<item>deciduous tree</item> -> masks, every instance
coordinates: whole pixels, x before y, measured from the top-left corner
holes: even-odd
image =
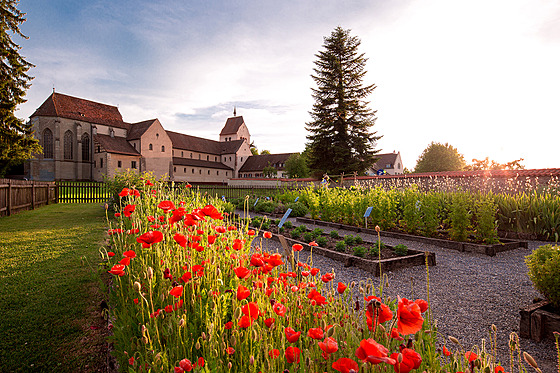
[[[414,172],[418,173],[421,172],[462,171],[465,167],[465,163],[463,155],[459,153],[457,149],[447,143],[443,144],[436,142],[432,142],[422,153],[418,159]]]
[[[28,159],[32,158],[33,154],[41,151],[38,140],[33,138],[32,123],[25,123],[14,115],[18,105],[24,102],[25,91],[29,88],[31,79],[27,72],[33,65],[26,61],[19,53],[21,47],[11,40],[13,35],[26,38],[21,32],[18,26],[25,21],[25,14],[17,9],[18,0],[1,0],[0,5],[0,46],[1,50],[0,61],[0,176],[4,175],[11,166],[19,164]]]
[[[375,84],[363,85],[363,79],[366,73],[365,66],[367,58],[357,50],[361,42],[359,38],[350,35],[350,31],[337,27],[330,35],[324,39],[323,50],[318,52],[312,77],[317,86],[312,95],[315,101],[311,113],[312,121],[306,124],[306,129],[311,133],[307,136],[309,152],[309,164],[310,168],[321,173],[335,174],[357,172],[362,174],[375,162],[375,155],[378,151],[374,150],[375,142],[381,137],[370,131],[375,122],[375,113],[365,99],[375,88]]]
[[[285,163],[285,170],[289,178],[303,178],[309,176],[309,168],[307,165],[307,161],[306,152],[302,153],[302,154],[298,153],[294,153],[289,156]]]

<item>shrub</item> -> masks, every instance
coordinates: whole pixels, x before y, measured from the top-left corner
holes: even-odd
[[[106,185],[111,197],[109,201],[109,207],[116,211],[119,206],[120,200],[119,194],[124,188],[135,189],[141,192],[144,188],[144,180],[149,180],[155,184],[154,175],[151,173],[146,173],[140,174],[133,170],[129,170],[118,172],[111,178],[105,178]]]
[[[369,254],[371,255],[378,256],[380,252],[379,247],[380,246],[372,246],[371,248],[370,246]]]
[[[307,227],[306,226],[302,224],[303,225],[298,226],[297,229],[301,231],[302,232],[303,232],[307,231]]]
[[[354,238],[355,244],[359,244],[357,245],[363,244],[363,242],[364,242],[362,237],[358,235],[354,236]]]
[[[529,271],[529,276],[535,288],[556,308],[560,308],[560,246],[555,246],[548,244],[535,249],[533,253],[526,257],[525,261]]]
[[[478,198],[475,203],[475,216],[477,225],[476,230],[477,238],[483,241],[487,244],[494,244],[499,242],[497,232],[497,214],[498,208],[492,197],[488,195],[483,195]]]
[[[335,250],[339,252],[345,252],[347,247],[346,243],[343,241],[338,241],[335,246]]]
[[[360,257],[364,257],[366,252],[367,252],[366,248],[362,246],[357,246],[353,248],[353,254],[356,256]]]
[[[295,202],[287,205],[287,207],[292,209],[290,216],[295,217],[302,217],[306,215],[309,211],[309,210],[306,205],[300,202]]]
[[[272,201],[260,200],[259,201],[255,207],[255,211],[257,212],[272,213],[275,211],[276,207],[276,203]]]
[[[470,198],[465,192],[457,192],[453,194],[449,217],[451,227],[449,230],[450,238],[457,241],[466,241],[469,233],[470,221],[472,213],[468,208],[470,204]]]
[[[355,244],[356,243],[355,238],[353,235],[345,235],[343,240],[346,245],[351,246]]]
[[[291,235],[292,239],[299,239],[299,238],[301,234],[301,232],[297,229],[295,229],[291,231]]]
[[[339,231],[333,230],[330,233],[330,237],[335,239],[340,237],[339,233],[337,232]]]
[[[261,227],[262,229],[266,230],[270,229],[271,221],[265,217],[262,222]]]
[[[399,256],[403,256],[407,255],[408,251],[408,247],[406,245],[402,244],[399,244],[395,246],[394,249],[395,254]]]
[[[307,232],[303,233],[303,240],[308,243],[314,240],[314,236],[313,236],[312,232]]]
[[[260,217],[253,217],[251,220],[251,225],[254,227],[259,227],[262,221],[262,217],[258,216]]]
[[[316,243],[321,247],[326,247],[328,243],[328,239],[324,236],[319,236],[318,238],[317,236]]]
[[[323,229],[319,228],[315,228],[312,232],[314,240],[315,239],[316,239],[322,235],[323,233]]]
[[[377,240],[375,243],[375,247],[379,248],[379,246],[382,250],[386,248],[386,245],[381,241]]]
[[[283,228],[284,227],[287,229],[291,229],[293,226],[292,222],[288,221],[284,221],[286,222],[283,224]],[[276,225],[278,225],[280,221],[278,221],[278,224]]]

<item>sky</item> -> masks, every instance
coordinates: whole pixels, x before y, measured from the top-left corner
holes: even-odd
[[[20,0],[18,8],[26,13],[27,21],[19,27],[29,39],[13,38],[21,47],[20,53],[35,66],[29,73],[35,77],[27,94],[27,102],[19,106],[16,116],[27,119],[53,91],[117,106],[125,121],[132,123],[158,117],[165,129],[216,140],[227,118],[232,116],[234,107],[245,120],[257,149],[280,153],[303,151],[306,141],[305,123],[310,121],[315,56],[323,47],[324,39],[339,25],[361,40],[360,50],[368,59],[363,84],[375,84],[376,88],[367,100],[378,117],[371,131],[383,136],[375,146],[382,153],[400,151],[404,166],[411,171],[423,150],[433,141],[453,145],[467,160],[489,158],[504,163],[523,157],[526,168],[560,168],[559,136],[560,131],[560,2],[539,0],[304,0],[271,1],[267,0],[118,0]]]

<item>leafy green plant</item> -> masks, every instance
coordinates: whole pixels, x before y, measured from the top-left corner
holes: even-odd
[[[339,231],[333,230],[329,233],[331,238],[336,239],[340,237],[339,233],[337,232]]]
[[[314,236],[313,236],[312,232],[307,232],[303,233],[303,240],[308,243],[314,240]]]
[[[335,246],[335,250],[339,252],[345,252],[347,247],[346,243],[343,241],[338,241]]]
[[[529,270],[529,277],[533,283],[534,287],[555,307],[560,308],[560,246],[555,246],[548,244],[538,248],[531,254],[524,259]]]
[[[377,246],[371,246],[369,252],[369,254],[374,256],[378,256],[380,252],[379,246],[375,245]]]
[[[355,244],[359,244],[357,245],[363,244],[364,241],[362,237],[358,235],[356,235],[355,237],[354,235],[354,240]]]
[[[257,203],[255,207],[255,211],[257,212],[272,213],[274,212],[277,206],[277,203],[271,200],[267,201],[268,200],[264,200],[260,199]]]
[[[291,221],[286,220],[283,225],[283,227],[287,228],[285,229],[289,229],[293,228],[293,225]]]
[[[361,246],[355,246],[353,249],[353,254],[356,256],[360,257],[364,257],[367,251],[367,250],[365,247]]]
[[[462,192],[455,192],[452,197],[452,202],[450,208],[449,220],[451,226],[449,230],[450,239],[463,242],[467,240],[470,226],[470,221],[472,214],[470,210],[469,212],[470,199],[466,193]]]
[[[302,217],[306,215],[309,211],[308,207],[304,204],[300,202],[292,202],[287,205],[287,208],[291,208],[292,210],[290,216],[295,217]]]
[[[408,248],[406,245],[402,244],[397,244],[399,245],[394,246],[394,251],[396,255],[400,256],[404,256],[408,254]]]
[[[313,238],[317,239],[319,237],[323,234],[324,230],[320,228],[316,228],[312,231],[313,237]]]
[[[319,246],[324,248],[325,247],[327,246],[328,240],[325,236],[320,236],[316,238],[316,242]]]
[[[270,229],[271,221],[272,220],[268,219],[265,217],[262,221],[261,228],[266,230]]]
[[[476,234],[478,238],[488,244],[494,244],[499,242],[497,232],[497,221],[496,217],[498,208],[492,197],[486,194],[478,197],[475,204]]]
[[[380,247],[382,250],[386,248],[386,244],[381,241],[377,240],[374,245],[376,246],[374,247]]]
[[[299,239],[301,235],[301,232],[297,229],[295,229],[291,231],[291,235],[290,233],[292,239]]]
[[[348,246],[351,246],[355,244],[356,243],[355,238],[353,235],[345,235],[343,241],[344,239],[344,243]]]

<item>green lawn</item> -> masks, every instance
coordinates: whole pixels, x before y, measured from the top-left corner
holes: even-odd
[[[99,258],[98,250],[102,242],[106,224],[104,209],[98,204],[54,204],[0,219],[0,363],[0,372],[30,371],[43,372],[59,372],[94,371],[100,367],[100,356],[105,345],[104,336],[106,328],[99,312],[99,305],[102,296],[97,265]]]

